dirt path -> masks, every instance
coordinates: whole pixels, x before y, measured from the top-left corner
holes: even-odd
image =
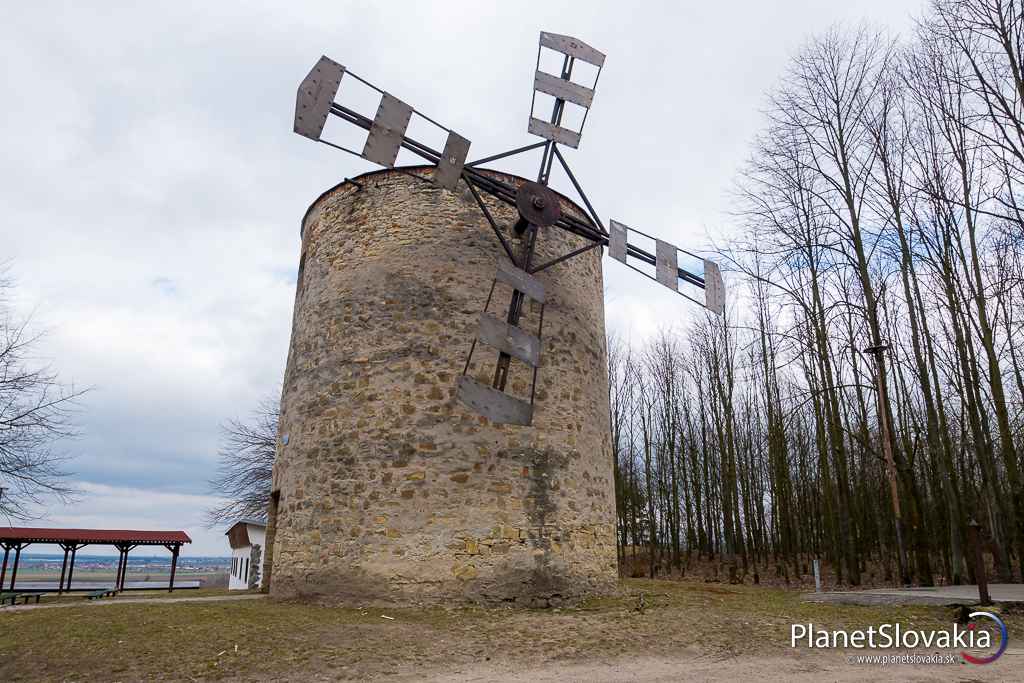
[[[839,682],[894,680],[922,682],[931,681],[987,682],[1020,680],[1024,669],[1024,651],[1010,649],[995,664],[985,666],[963,665],[879,665],[849,664],[845,653],[822,654],[802,652],[787,656],[742,656],[721,658],[695,653],[670,658],[658,657],[636,657],[580,663],[550,664],[522,669],[510,662],[462,667],[443,673],[420,672],[404,674],[393,679],[399,681],[424,681],[430,683],[479,683],[494,681],[509,683],[525,683],[555,681],[582,681],[587,683],[697,681],[757,681],[764,683],[793,681],[802,682],[834,681]]]
[[[6,613],[61,608],[105,606],[143,603],[154,604],[177,603],[214,602],[263,599],[267,596],[263,594],[245,594],[234,596],[214,596],[167,598],[158,597],[140,598],[110,598],[76,601],[67,601],[45,604],[28,604],[0,607],[0,615]]]

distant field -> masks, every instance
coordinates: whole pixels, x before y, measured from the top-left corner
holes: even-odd
[[[228,571],[204,572],[179,572],[175,576],[175,584],[180,588],[195,591],[194,582],[199,581],[202,588],[218,589],[227,587],[229,578]],[[16,587],[28,590],[39,590],[56,591],[61,573],[48,570],[23,571],[19,568]],[[96,588],[96,584],[114,585],[116,571],[104,569],[94,569],[80,570],[76,568],[73,577],[75,590],[91,589]],[[129,571],[125,578],[127,588],[134,594],[138,588],[132,582],[154,582],[162,584],[169,584],[169,572],[155,571],[147,571],[135,572]],[[5,583],[5,588],[9,588],[11,575],[9,569]]]
[[[230,558],[184,557],[179,560],[175,577],[176,581],[201,581],[203,586],[227,586]],[[59,582],[63,556],[52,554],[26,554],[22,555],[17,574],[17,582]],[[116,574],[118,557],[114,556],[81,555],[77,557],[73,577],[76,582],[114,582]],[[126,581],[151,581],[168,582],[170,570],[170,557],[129,556]],[[9,558],[4,586],[9,586],[13,568],[13,559]]]
[[[45,569],[29,570],[19,567],[17,576],[18,580],[45,581],[49,580],[58,581],[60,576],[60,570]],[[81,569],[76,567],[74,571],[74,578],[82,580],[113,580],[117,571],[111,569]],[[146,580],[146,576],[151,580],[169,579],[169,571],[128,571],[127,573],[127,580]],[[227,571],[193,572],[179,571],[176,572],[176,579],[208,579],[227,575]],[[9,582],[11,573],[10,567],[7,573],[7,581]]]
[[[169,599],[185,597],[189,598],[226,596],[243,594],[247,591],[230,591],[224,586],[205,587],[181,590],[177,589],[173,592],[169,592],[166,588],[154,589],[138,589],[124,592],[114,596],[102,598],[104,604],[143,599]],[[44,593],[39,604],[48,605],[57,603],[64,604],[87,604],[88,600],[83,592],[65,593],[59,596],[55,591]],[[28,603],[33,606],[37,603]],[[4,680],[0,676],[0,681]]]

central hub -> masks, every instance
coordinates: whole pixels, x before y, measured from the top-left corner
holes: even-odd
[[[559,196],[545,185],[535,182],[525,182],[517,188],[516,204],[520,217],[519,224],[530,224],[540,227],[551,225],[557,222],[561,216],[561,206]]]

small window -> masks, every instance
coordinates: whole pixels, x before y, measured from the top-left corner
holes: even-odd
[[[247,557],[245,560],[245,570],[243,575],[241,578],[247,582],[248,582],[249,564],[250,561]]]

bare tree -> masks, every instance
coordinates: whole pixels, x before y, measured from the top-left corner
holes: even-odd
[[[67,502],[75,491],[66,483],[69,473],[64,468],[69,456],[53,447],[56,441],[76,436],[73,419],[78,399],[89,390],[61,384],[56,373],[32,354],[43,335],[30,332],[28,319],[16,319],[4,295],[11,291],[12,281],[0,270],[0,486],[3,490],[0,499],[0,513],[10,519],[30,519],[38,516],[43,503],[54,500]]]
[[[1024,19],[1023,0],[934,0],[910,42],[899,43],[874,30],[841,25],[807,42],[769,98],[764,132],[756,140],[737,186],[736,218],[743,228],[726,257],[738,272],[729,319],[697,322],[674,339],[666,334],[636,349],[615,349],[619,358],[635,358],[630,371],[610,373],[617,414],[623,417],[618,441],[617,496],[630,510],[620,520],[621,549],[647,550],[651,571],[696,555],[729,567],[735,581],[773,562],[778,579],[806,581],[808,558],[822,558],[834,583],[973,580],[974,566],[965,561],[967,511],[981,520],[1000,581],[1017,580],[1014,564],[1024,566],[1024,359],[1018,339],[1024,328]],[[885,350],[884,363],[864,354]]]
[[[269,398],[262,401],[253,413],[249,422],[231,419],[222,426],[222,443],[219,453],[218,474],[210,482],[213,492],[225,500],[223,504],[208,511],[206,515],[208,526],[214,526],[243,519],[265,519],[270,496],[273,464],[275,457],[279,415],[279,401]]]

